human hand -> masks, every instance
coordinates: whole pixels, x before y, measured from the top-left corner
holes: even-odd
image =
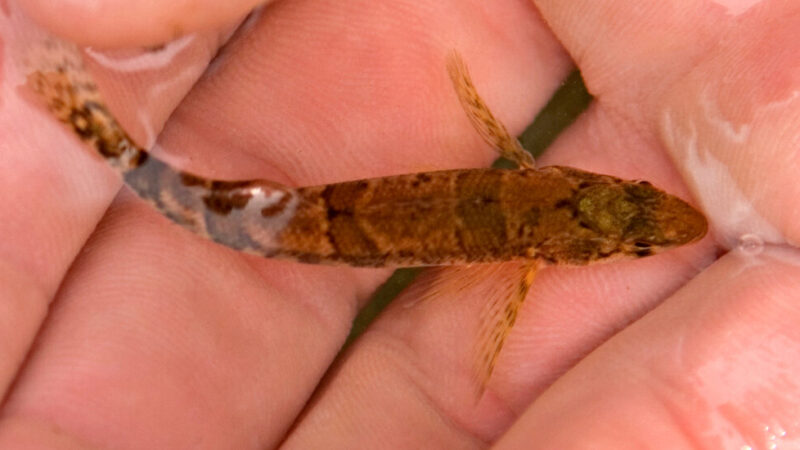
[[[3,106],[2,132],[22,130],[5,144],[4,191],[18,193],[7,202],[3,235],[23,237],[3,245],[8,365],[2,370],[7,391],[0,442],[113,446],[206,447],[287,446],[477,446],[501,438],[501,445],[674,445],[734,436],[723,444],[765,444],[777,425],[792,435],[798,400],[790,374],[797,340],[792,304],[792,250],[773,247],[756,257],[736,252],[724,256],[676,294],[670,295],[714,258],[711,241],[640,261],[574,269],[551,268],[540,273],[483,398],[476,406],[469,385],[470,340],[463,325],[478,316],[482,300],[460,292],[406,309],[401,297],[348,352],[318,387],[345,337],[354,313],[387,272],[336,267],[317,267],[248,257],[203,241],[175,227],[125,190],[116,195],[120,182],[83,147],[39,111],[15,112],[9,99]],[[269,6],[250,32],[233,40],[214,69],[195,86],[167,123],[158,140],[166,158],[183,162],[180,168],[221,178],[266,178],[303,185],[424,170],[481,166],[494,157],[465,120],[445,74],[443,55],[454,46],[465,56],[480,92],[512,131],[519,132],[569,69],[568,60],[531,6],[523,2],[468,3],[285,2]],[[792,185],[774,178],[791,175],[791,81],[792,29],[788,4],[773,3],[726,18],[723,8],[675,13],[655,2],[631,12],[588,1],[577,15],[560,2],[538,4],[543,16],[581,68],[597,103],[538,162],[569,165],[630,178],[643,178],[686,197],[681,173],[705,208],[721,242],[731,247],[744,232],[793,241],[791,209],[777,206],[792,199]],[[125,44],[154,44],[167,26],[153,25]],[[158,124],[175,103],[167,96],[145,106]],[[753,124],[737,145],[719,117],[735,124]],[[113,25],[93,43],[120,43]],[[755,212],[733,208],[742,197],[756,205]],[[125,92],[111,91],[112,101],[126,108]],[[718,84],[725,74],[736,88]],[[37,346],[30,348],[32,334],[39,329]],[[709,165],[709,153],[722,165]]]

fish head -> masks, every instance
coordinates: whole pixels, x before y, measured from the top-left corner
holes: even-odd
[[[704,215],[686,202],[653,186],[649,182],[637,181],[613,180],[589,185],[579,189],[575,203],[579,222],[589,228],[601,239],[607,240],[607,244],[615,247],[615,254],[632,257],[642,257],[699,240],[707,233],[708,224]]]

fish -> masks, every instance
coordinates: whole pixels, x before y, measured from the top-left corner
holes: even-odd
[[[336,264],[360,267],[467,266],[513,262],[511,277],[517,283],[499,290],[488,302],[476,351],[476,380],[481,389],[487,384],[504,343],[538,270],[549,265],[584,265],[623,259],[641,258],[700,240],[709,227],[703,214],[682,199],[664,192],[646,181],[628,180],[564,166],[536,168],[534,159],[494,116],[475,88],[463,58],[454,51],[445,56],[446,68],[460,103],[478,133],[503,156],[519,164],[516,170],[477,168],[424,172],[305,187],[292,187],[268,180],[217,180],[178,170],[154,157],[133,140],[114,117],[84,64],[79,47],[53,38],[46,44],[47,57],[37,57],[27,77],[27,84],[40,97],[48,111],[121,175],[128,187],[171,221],[202,237],[246,253],[313,264]]]

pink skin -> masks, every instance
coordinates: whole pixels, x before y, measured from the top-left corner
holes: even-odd
[[[212,0],[177,0],[166,2],[111,0],[65,0],[61,1],[39,0],[26,0],[18,3],[36,21],[58,35],[80,44],[111,48],[127,46],[157,45],[187,33],[198,32],[212,32],[246,16],[251,9],[262,2],[258,0],[236,0],[223,2]]]
[[[5,192],[0,224],[0,382],[6,391],[0,422],[0,447],[242,448],[284,445],[294,448],[469,448],[497,442],[501,448],[765,447],[799,444],[800,258],[789,242],[798,242],[800,109],[800,6],[793,0],[750,2],[719,0],[689,7],[647,0],[634,7],[615,1],[485,1],[296,0],[269,6],[251,33],[228,46],[222,61],[177,105],[194,80],[189,77],[145,107],[155,122],[166,157],[195,172],[230,178],[263,177],[300,185],[424,170],[486,165],[495,156],[471,129],[448,82],[443,59],[452,47],[463,53],[481,94],[514,134],[520,132],[570,69],[568,54],[575,59],[597,101],[539,160],[646,180],[703,206],[716,232],[701,243],[644,260],[575,269],[554,267],[539,274],[483,399],[475,405],[470,384],[471,327],[481,310],[482,296],[457,291],[405,308],[414,295],[401,296],[329,372],[354,315],[389,271],[300,265],[245,256],[203,241],[171,224],[121,187],[119,179],[41,111],[6,95],[13,87],[0,85],[0,192]],[[159,42],[175,22],[185,31],[202,30],[191,60],[204,65],[223,30],[253,2],[243,1],[222,13],[202,6],[151,12],[155,1],[129,6],[136,11],[105,17],[67,1],[28,1],[27,9],[55,31],[101,47]],[[714,241],[730,249],[744,233],[758,234],[769,242],[762,253],[721,252]],[[126,93],[111,90],[110,101],[133,118]],[[132,2],[95,2],[100,11]],[[49,17],[41,8],[60,8]]]

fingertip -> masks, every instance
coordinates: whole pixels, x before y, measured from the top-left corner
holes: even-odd
[[[746,442],[768,442],[772,426],[793,423],[800,390],[792,375],[798,371],[795,355],[800,345],[796,324],[800,310],[796,301],[800,256],[795,249],[772,247],[757,255],[734,251],[720,259],[645,317],[612,338],[583,360],[541,395],[503,437],[497,448],[517,448],[528,442],[535,442],[542,448],[580,448],[590,442],[592,448],[696,448],[711,442],[724,442],[725,448],[744,447]]]
[[[189,33],[210,31],[228,26],[241,19],[252,9],[265,0],[234,0],[223,2],[211,0],[184,0],[167,2],[110,0],[85,1],[81,0],[27,0],[19,3],[29,16],[52,33],[79,44],[104,48],[158,45]]]

